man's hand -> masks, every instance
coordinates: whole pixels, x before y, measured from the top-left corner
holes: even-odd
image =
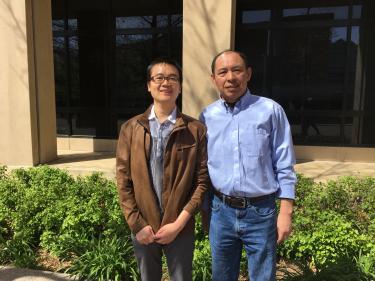
[[[277,244],[281,243],[289,237],[292,231],[292,222],[293,204],[293,200],[287,199],[281,199],[280,204],[280,210],[277,221],[277,233],[278,235],[277,240]]]
[[[168,224],[167,224],[160,228],[158,232],[156,233],[155,237],[155,241],[160,244],[168,244],[172,242],[176,237],[180,231],[180,228],[176,222]]]
[[[152,227],[149,225],[147,225],[136,234],[136,238],[139,243],[145,245],[147,245],[154,242],[155,238],[155,236]]]
[[[172,242],[177,236],[179,232],[183,229],[190,218],[191,216],[187,211],[183,210],[175,221],[172,223],[167,224],[161,227],[155,236],[155,240],[157,243],[164,244],[168,244]]]

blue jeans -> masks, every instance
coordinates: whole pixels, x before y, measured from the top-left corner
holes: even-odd
[[[249,276],[251,281],[274,281],[276,269],[276,245],[277,229],[276,225],[277,217],[275,198],[269,198],[255,203],[243,209],[232,208],[224,204],[221,200],[214,196],[212,203],[209,236],[212,255],[212,281],[238,281],[241,254],[243,245],[247,255]]]

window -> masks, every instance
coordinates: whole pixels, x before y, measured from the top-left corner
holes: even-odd
[[[141,113],[151,104],[151,99],[146,87],[146,69],[149,62],[159,56],[169,56],[181,62],[182,54],[182,1],[158,0],[142,0],[135,2],[116,0],[52,0],[53,32],[54,52],[58,135],[87,136],[103,138],[116,138],[120,124],[137,114]]]
[[[248,86],[254,93],[270,97],[282,105],[288,116],[292,129],[295,144],[325,145],[375,146],[375,123],[370,121],[375,119],[374,105],[375,101],[375,73],[374,69],[375,57],[369,50],[374,49],[375,37],[369,27],[374,25],[374,3],[370,1],[300,1],[269,1],[264,4],[254,1],[239,0],[237,4],[236,48],[246,54],[253,69],[253,77]]]

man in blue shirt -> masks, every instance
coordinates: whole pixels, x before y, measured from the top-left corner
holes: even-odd
[[[238,281],[240,259],[243,245],[247,254],[249,276],[252,281],[266,281],[275,280],[276,262],[276,246],[290,235],[292,227],[292,216],[296,179],[294,169],[295,159],[289,123],[281,106],[270,99],[251,94],[247,88],[252,72],[243,53],[227,50],[218,54],[212,61],[212,79],[220,94],[220,99],[203,110],[199,119],[207,125],[208,151],[208,166],[214,194],[211,203],[211,216],[209,226],[209,236],[212,254],[212,281]],[[275,198],[280,198],[280,210],[277,214]]]

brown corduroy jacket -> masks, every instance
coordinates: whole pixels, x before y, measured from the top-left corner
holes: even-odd
[[[152,185],[151,174],[149,170],[149,162],[151,147],[151,137],[148,118],[151,107],[144,113],[134,117],[122,125],[118,141],[116,157],[116,173],[120,204],[127,222],[131,230],[135,234],[149,224],[156,233],[161,226],[175,221],[183,209],[193,216],[200,207],[209,184],[207,162],[206,128],[203,124],[193,118],[178,112],[175,126],[171,133],[166,146],[164,157],[164,167],[162,201],[164,213],[162,218],[158,205],[158,201]]]

